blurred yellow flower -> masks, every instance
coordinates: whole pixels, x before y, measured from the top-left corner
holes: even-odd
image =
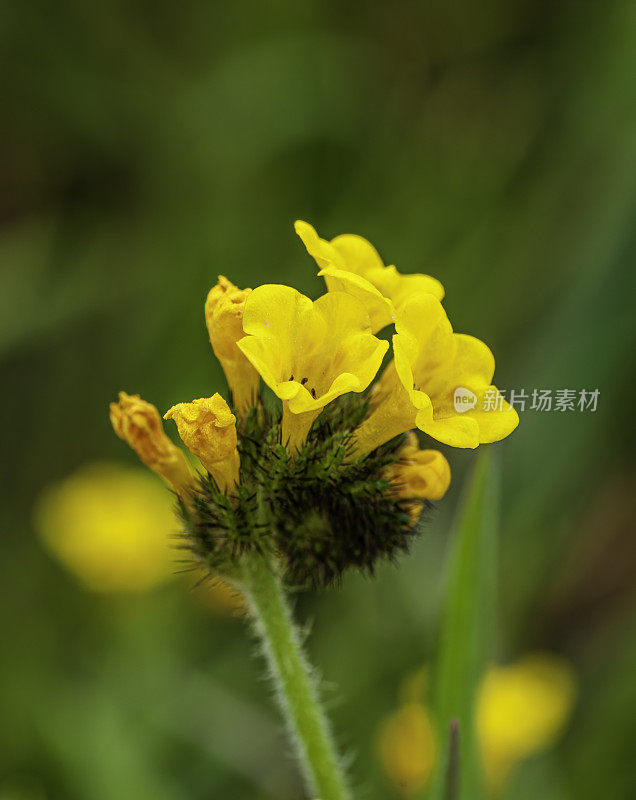
[[[220,274],[218,284],[211,289],[205,302],[205,318],[211,344],[215,354],[223,368],[231,394],[233,404],[239,414],[244,417],[249,409],[256,404],[258,394],[259,378],[258,373],[236,345],[244,335],[242,323],[245,304],[252,289],[241,290]]]
[[[115,433],[135,451],[142,462],[169,483],[178,494],[187,495],[194,480],[193,474],[183,453],[170,440],[164,432],[160,416],[155,406],[136,395],[130,395],[120,391],[118,402],[110,404],[110,419]]]
[[[571,714],[576,694],[576,679],[568,662],[552,654],[530,654],[507,666],[496,666],[489,669],[480,683],[475,714],[475,728],[484,771],[493,796],[499,794],[506,780],[516,765],[529,756],[554,745],[563,731]],[[381,723],[379,730],[379,742],[381,762],[388,777],[405,795],[415,794],[425,787],[431,776],[437,752],[437,739],[424,698],[426,684],[420,671],[406,680],[401,692],[402,702],[398,709]]]
[[[282,434],[284,443],[292,454],[301,447],[314,420],[325,405],[337,397],[348,392],[362,392],[376,375],[389,343],[378,339],[371,333],[368,314],[361,303],[352,296],[340,292],[328,293],[314,302],[290,287],[279,285],[265,285],[253,290],[246,303],[242,327],[247,335],[237,345],[258,371],[265,382],[283,402]]]
[[[394,321],[395,311],[414,293],[428,292],[440,300],[444,298],[444,289],[440,282],[428,275],[418,274],[403,275],[393,266],[385,266],[376,249],[363,237],[351,234],[343,234],[329,241],[320,238],[314,228],[308,223],[298,220],[295,224],[295,229],[309,253],[317,263],[328,287],[329,291],[345,291],[355,296],[364,303],[370,316],[373,332],[377,331]]]
[[[196,399],[191,402],[183,402],[174,406],[164,415],[164,419],[174,419],[181,438],[191,452],[198,457],[203,465],[213,477],[221,491],[225,492],[238,484],[240,461],[237,446],[236,418],[221,395],[217,393],[209,398]]]
[[[70,477],[46,489],[40,497],[35,510],[35,523],[38,532],[49,551],[89,589],[98,592],[133,592],[144,591],[164,582],[175,572],[177,553],[170,545],[176,528],[172,507],[175,499],[145,470],[106,463],[95,463],[82,468]]]
[[[457,447],[472,448],[504,438],[518,425],[518,415],[491,384],[495,366],[493,355],[486,345],[475,337],[454,333],[441,303],[430,294],[420,294],[409,299],[398,313],[393,341],[394,359],[380,379],[372,397],[372,412],[353,435],[353,452],[356,457],[364,455],[395,436],[416,427],[441,442]],[[467,406],[457,404],[457,392],[470,401]]]
[[[382,722],[378,734],[378,749],[382,765],[391,782],[406,796],[415,795],[428,783],[436,760],[437,750],[434,728],[429,711],[423,703],[411,700],[402,705]]]
[[[510,665],[494,667],[487,674],[480,687],[476,713],[476,725],[487,777],[495,790],[500,787],[516,764],[531,754],[551,747],[560,736],[571,713],[576,693],[576,682],[570,666],[563,659],[547,654],[531,654]]]

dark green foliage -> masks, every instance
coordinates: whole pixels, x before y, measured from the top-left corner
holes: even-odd
[[[287,583],[298,586],[327,585],[339,580],[347,569],[356,568],[371,574],[378,559],[395,557],[408,549],[410,540],[416,532],[403,502],[399,502],[385,476],[386,468],[397,461],[396,453],[404,437],[397,437],[365,458],[350,462],[346,460],[349,436],[367,412],[367,401],[356,395],[339,399],[327,406],[312,428],[307,441],[295,459],[290,459],[280,440],[280,414],[261,405],[251,411],[238,439],[241,461],[241,483],[237,502],[220,493],[209,475],[202,477],[193,512],[181,507],[189,550],[212,570],[231,575],[240,564],[241,556],[250,551],[268,549],[281,559]]]

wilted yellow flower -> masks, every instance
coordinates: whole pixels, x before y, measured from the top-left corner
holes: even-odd
[[[194,480],[191,470],[184,455],[170,440],[164,432],[160,416],[155,406],[143,400],[137,395],[130,395],[120,391],[118,403],[110,403],[110,418],[115,433],[135,451],[143,463],[167,481],[179,494],[186,495]]]
[[[221,395],[217,393],[211,397],[196,399],[188,403],[180,403],[174,406],[164,415],[164,419],[173,419],[176,423],[181,438],[191,452],[198,457],[203,465],[213,477],[221,491],[225,492],[238,484],[240,462],[237,446],[236,418]]]
[[[412,700],[402,705],[381,724],[378,735],[378,745],[380,758],[385,771],[392,782],[406,797],[417,794],[429,781],[436,760],[437,748],[434,727],[428,710],[424,704],[418,701]]]
[[[133,592],[147,590],[167,580],[175,571],[176,552],[170,545],[170,538],[176,530],[172,507],[173,499],[152,476],[144,470],[105,463],[98,463],[84,467],[72,476],[46,489],[35,507],[35,523],[39,534],[49,550],[93,592]]]
[[[299,220],[295,224],[295,230],[318,265],[330,291],[345,291],[352,294],[362,301],[369,312],[373,331],[376,332],[393,321],[396,307],[398,310],[406,300],[415,293],[427,292],[441,300],[444,296],[444,289],[440,282],[428,275],[418,274],[403,275],[393,266],[385,266],[376,249],[363,237],[351,234],[340,235],[329,242],[320,238],[314,228],[307,223]]]
[[[205,318],[211,344],[215,354],[222,366],[231,392],[234,405],[240,415],[244,417],[251,406],[255,405],[258,394],[259,375],[237,346],[237,342],[244,336],[242,321],[246,301],[252,289],[241,290],[220,274],[218,284],[210,290],[205,305]]]
[[[246,335],[237,345],[258,371],[265,382],[283,402],[283,440],[291,453],[302,445],[315,418],[328,402],[347,392],[361,392],[367,387],[377,372],[389,343],[378,340],[371,332],[368,315],[361,303],[350,295],[338,292],[328,293],[314,302],[290,287],[279,285],[264,285],[254,290],[246,302],[243,324]]]
[[[510,665],[494,667],[489,670],[481,684],[476,713],[476,726],[487,776],[495,790],[500,788],[514,766],[529,755],[552,746],[562,732],[572,710],[576,691],[575,679],[570,667],[563,659],[547,654],[532,654]]]
[[[406,442],[396,453],[400,460],[386,470],[386,477],[391,483],[393,491],[399,498],[403,499],[411,517],[413,524],[418,521],[421,511],[421,500],[440,500],[450,486],[451,474],[450,465],[442,453],[431,449],[420,449],[416,435],[410,431]]]
[[[354,452],[356,456],[364,455],[400,433],[416,427],[443,443],[457,447],[474,448],[480,444],[498,441],[512,432],[519,422],[517,413],[491,384],[495,366],[494,357],[486,345],[474,337],[453,333],[451,325],[439,301],[430,294],[419,294],[404,304],[396,319],[396,334],[393,338],[394,361],[381,378],[373,398],[373,410],[354,435]]]

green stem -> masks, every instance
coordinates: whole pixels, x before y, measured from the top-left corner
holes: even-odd
[[[264,557],[252,557],[246,566],[243,586],[249,606],[277,691],[277,695],[297,752],[308,789],[319,800],[350,800],[351,796],[347,787],[325,713],[320,703],[310,667],[302,650],[299,634],[292,620],[290,610],[274,567]]]

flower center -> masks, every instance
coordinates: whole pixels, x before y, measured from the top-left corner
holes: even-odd
[[[301,385],[303,385],[310,393],[313,399],[316,399],[316,391],[314,387],[307,386],[308,381],[308,377],[303,377],[300,381]],[[290,381],[294,381],[295,379],[293,374],[291,374],[289,380]]]

